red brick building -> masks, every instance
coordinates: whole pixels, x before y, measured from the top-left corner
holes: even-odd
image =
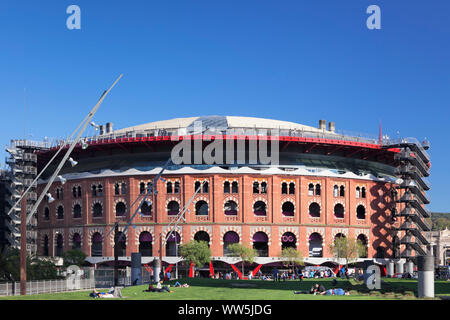
[[[214,259],[232,263],[226,248],[229,243],[238,242],[255,248],[258,253],[257,263],[265,264],[280,261],[282,247],[293,247],[300,251],[306,263],[315,264],[329,263],[334,260],[329,251],[329,245],[336,237],[343,236],[359,239],[367,245],[367,258],[382,259],[392,257],[393,251],[390,229],[393,222],[390,217],[391,190],[396,179],[394,173],[394,155],[397,150],[385,149],[379,141],[336,134],[333,122],[326,128],[322,121],[318,129],[288,122],[254,118],[229,117],[207,117],[174,119],[113,131],[111,127],[106,131],[101,128],[100,135],[87,139],[88,148],[76,147],[71,156],[79,162],[75,167],[67,165],[61,173],[66,182],[55,181],[49,191],[55,201],[44,200],[38,209],[38,251],[40,255],[56,256],[71,248],[81,248],[88,256],[88,262],[97,263],[113,260],[114,224],[118,221],[122,230],[139,205],[135,201],[160,170],[164,161],[170,157],[172,149],[178,142],[174,137],[195,141],[201,140],[202,151],[212,141],[223,140],[225,149],[226,141],[244,141],[246,151],[253,141],[277,141],[280,159],[276,165],[251,164],[247,157],[242,164],[179,164],[169,166],[163,173],[164,180],[157,181],[156,193],[151,196],[133,221],[134,228],[129,228],[121,245],[121,260],[128,260],[132,252],[142,252],[144,264],[158,256],[162,239],[166,239],[171,224],[200,185],[201,190],[194,198],[175,234],[162,249],[163,262],[170,263],[180,261],[176,251],[176,243],[185,243],[194,239],[208,241]],[[41,168],[56,151],[57,147],[38,155]],[[206,129],[200,133],[192,131],[193,121],[200,121]],[[41,180],[38,186],[38,192],[44,187],[46,180]],[[51,166],[44,179],[53,171]],[[223,130],[236,130],[231,134]]]

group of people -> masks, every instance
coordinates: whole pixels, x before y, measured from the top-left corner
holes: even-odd
[[[119,288],[111,287],[108,292],[98,292],[95,288],[89,295],[90,297],[97,298],[114,298],[119,297],[117,298],[122,298],[122,296],[121,292]]]
[[[318,295],[316,294],[325,295],[350,295],[349,291],[345,290],[341,288],[328,289],[328,290],[321,284],[316,283],[316,284],[312,286],[309,292],[307,291],[294,291],[294,294],[308,294]]]
[[[170,285],[163,285],[163,280],[161,279],[156,285],[156,287],[153,286],[153,284],[149,284],[149,286],[147,290],[144,290],[144,292],[166,292],[173,293],[172,289],[171,291],[170,289]],[[186,283],[182,284],[181,283],[177,281],[174,285],[174,287],[180,287],[187,288],[190,286]]]

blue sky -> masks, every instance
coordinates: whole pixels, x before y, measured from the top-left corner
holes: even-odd
[[[24,137],[24,87],[26,91],[25,135],[39,140],[46,136],[56,138],[69,135],[95,103],[103,91],[123,72],[124,77],[107,98],[95,118],[96,123],[113,122],[115,129],[152,121],[193,115],[235,115],[265,117],[317,126],[319,118],[334,121],[338,129],[377,135],[380,120],[384,132],[392,136],[427,138],[431,141],[432,172],[430,178],[432,185],[430,210],[444,212],[450,211],[448,182],[450,178],[447,162],[450,157],[449,139],[450,63],[450,1],[393,1],[369,0],[328,1],[220,0],[124,1],[76,0],[41,1],[3,0],[0,4],[0,103],[2,122],[0,129],[0,162],[4,164],[4,147],[10,139]],[[67,30],[66,25],[66,7],[76,3],[81,9],[81,30]],[[369,30],[366,26],[366,7],[376,3],[381,9],[381,30]]]

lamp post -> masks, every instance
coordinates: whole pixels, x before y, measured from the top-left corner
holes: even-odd
[[[26,202],[26,197],[24,197],[21,202],[21,210],[20,221],[21,219],[20,232],[21,235],[20,240],[20,295],[26,295],[27,279],[27,262],[26,264],[27,256],[27,252],[26,248],[27,240],[27,232],[26,223],[27,219]]]

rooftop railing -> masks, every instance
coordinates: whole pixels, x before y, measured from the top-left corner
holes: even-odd
[[[333,132],[325,130],[321,131],[316,131],[279,129],[271,129],[257,128],[253,129],[245,128],[235,128],[227,130],[214,130],[209,128],[200,132],[190,131],[178,129],[157,129],[135,130],[120,132],[114,132],[101,135],[84,137],[84,141],[88,142],[106,142],[110,140],[122,138],[157,137],[170,136],[203,135],[234,135],[257,136],[271,136],[290,137],[313,138],[320,139],[339,140],[363,143],[380,145],[380,141],[375,136],[371,137],[370,135],[344,131],[339,131]],[[53,140],[52,147],[69,144],[74,141],[68,140]]]

